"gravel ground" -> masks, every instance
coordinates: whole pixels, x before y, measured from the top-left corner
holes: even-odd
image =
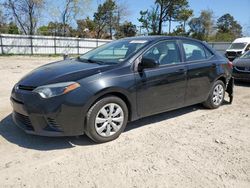
[[[237,83],[235,90],[235,99],[233,105],[224,104],[221,108],[214,110],[204,109],[201,105],[197,105],[149,117],[129,124],[124,132],[117,140],[103,144],[95,144],[85,136],[75,137],[51,138],[28,135],[24,133],[16,127],[11,119],[11,109],[9,98],[12,86],[26,73],[39,66],[49,62],[55,61],[62,58],[10,56],[11,57],[0,57],[0,161],[0,187],[88,187],[127,187],[212,187],[245,187],[250,188],[250,83]]]

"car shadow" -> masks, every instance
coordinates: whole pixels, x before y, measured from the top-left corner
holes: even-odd
[[[92,141],[85,135],[77,137],[46,137],[26,134],[26,133],[16,126],[12,119],[11,114],[0,121],[0,136],[1,136],[10,142],[24,148],[39,150],[56,150],[61,149],[72,148],[78,145],[84,146],[85,145],[91,145],[96,144]]]
[[[242,81],[237,81],[239,80],[235,81],[235,85],[238,86],[246,87],[250,87],[250,81],[244,81],[246,82]]]
[[[95,145],[95,143],[85,135],[77,137],[46,137],[26,134],[26,133],[16,126],[12,119],[11,114],[6,117],[0,122],[0,136],[1,136],[11,143],[12,143],[24,148],[44,151],[49,150],[56,150],[63,149],[72,148],[76,146],[84,146]],[[151,116],[129,123],[125,130],[126,131],[130,131],[134,129],[154,123],[177,117],[194,111],[204,109],[201,105],[196,105],[187,107],[180,109]]]
[[[186,107],[179,109],[167,112],[165,112],[158,114],[146,117],[133,122],[130,122],[126,128],[124,132],[129,131],[133,129],[138,128],[142,126],[150,124],[167,120],[178,117],[179,116],[192,112],[197,110],[201,110],[205,108],[200,104],[199,104],[191,106],[187,107]]]

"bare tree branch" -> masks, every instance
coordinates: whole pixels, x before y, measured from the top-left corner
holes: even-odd
[[[4,4],[5,7],[15,19],[24,34],[26,34],[33,35],[35,32],[38,20],[39,14],[40,16],[40,11],[43,7],[44,3],[44,0],[6,0]]]

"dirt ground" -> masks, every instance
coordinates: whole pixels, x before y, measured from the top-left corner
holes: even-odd
[[[85,187],[109,187],[127,187],[165,187],[233,187],[237,188],[250,187],[250,83],[237,83],[235,90],[235,100],[233,105],[224,104],[221,108],[214,110],[204,109],[201,105],[197,105],[143,119],[129,124],[124,133],[116,140],[108,143],[96,145],[85,136],[76,137],[52,138],[28,135],[17,128],[11,119],[11,106],[9,100],[11,89],[16,82],[26,73],[39,66],[49,62],[55,61],[62,58],[9,56],[11,57],[0,57],[0,161],[0,187]]]

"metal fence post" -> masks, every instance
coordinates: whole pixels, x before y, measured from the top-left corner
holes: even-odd
[[[80,52],[80,47],[79,42],[80,44],[80,38],[77,38],[77,53],[79,56]]]
[[[0,33],[0,38],[1,50],[1,54],[4,54],[3,45],[2,37],[3,37]]]
[[[96,42],[96,47],[98,47],[98,41],[99,39],[97,37]]]
[[[56,55],[57,54],[56,45],[56,37],[54,35],[54,54]]]
[[[31,51],[31,55],[33,55],[33,39],[31,34],[30,38],[30,42],[31,46],[30,45]]]

